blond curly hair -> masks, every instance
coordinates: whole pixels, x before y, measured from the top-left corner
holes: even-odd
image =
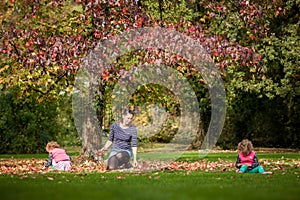
[[[60,147],[58,143],[54,141],[51,141],[47,143],[46,147],[46,151],[49,152],[55,148],[59,148]]]
[[[242,140],[240,143],[239,143],[237,148],[238,150],[238,151],[242,152],[242,154],[246,156],[252,151],[253,151],[254,147],[253,149],[253,145],[251,141],[247,139]]]

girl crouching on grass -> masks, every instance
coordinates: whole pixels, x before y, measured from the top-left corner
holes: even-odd
[[[258,159],[254,151],[253,152],[253,147],[252,142],[247,139],[243,139],[238,145],[238,149],[239,153],[236,162],[236,167],[238,168],[237,173],[252,173],[269,174],[273,174],[273,172],[266,172],[263,167],[259,165]]]
[[[62,170],[66,171],[71,169],[71,161],[70,156],[67,155],[65,150],[60,148],[59,144],[56,142],[55,142],[51,141],[53,142],[48,142],[46,146],[46,151],[49,153],[48,160],[43,169],[45,169],[52,165],[52,169],[57,170]]]

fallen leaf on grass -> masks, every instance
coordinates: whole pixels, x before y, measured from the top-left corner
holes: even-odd
[[[82,177],[87,176],[86,172],[85,174],[80,174],[78,175]]]
[[[140,172],[156,170],[163,171],[183,170],[188,171],[227,171],[235,171],[234,161],[218,159],[217,161],[207,161],[201,160],[193,162],[173,161],[168,162],[166,161],[146,161],[140,160],[140,168],[133,168],[128,170],[134,172]],[[54,171],[50,168],[47,170],[41,170],[44,165],[46,161],[45,159],[22,159],[8,158],[0,159],[0,174],[22,175],[35,174],[35,173],[44,174],[51,172],[55,172],[62,173],[58,171]],[[72,165],[72,170],[70,170],[70,173],[74,173],[78,176],[86,176],[88,172],[106,172],[106,167],[104,163],[99,163],[89,160],[82,156],[78,156],[73,158]],[[274,160],[268,159],[261,159],[260,162],[262,166],[269,170],[275,171],[280,170],[285,173],[286,168],[300,169],[300,160],[283,158],[285,159]],[[123,170],[126,172],[127,170]]]

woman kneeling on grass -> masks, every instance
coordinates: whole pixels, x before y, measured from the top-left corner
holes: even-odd
[[[253,147],[252,142],[247,139],[243,139],[238,145],[238,150],[239,152],[236,163],[236,167],[238,168],[237,173],[252,173],[269,174],[273,174],[273,172],[266,172],[263,167],[259,165],[258,159],[254,151],[253,152]]]
[[[133,155],[133,161],[134,167],[137,167],[137,162],[136,158],[137,152],[137,131],[135,126],[131,124],[133,120],[134,116],[134,111],[126,109],[122,112],[122,117],[121,121],[111,125],[110,130],[110,134],[108,140],[104,146],[99,152],[107,151],[109,147],[113,144],[108,160],[107,170],[112,170],[126,168],[131,168],[130,159]]]

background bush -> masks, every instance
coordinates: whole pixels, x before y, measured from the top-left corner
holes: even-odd
[[[22,101],[23,100],[17,101],[16,92],[17,88],[13,88],[10,90],[0,93],[0,142],[0,153],[36,153],[45,152],[45,145],[50,140],[55,140],[61,134],[68,134],[67,125],[63,123],[60,116],[63,112],[59,112],[59,101],[44,101],[40,103],[33,98],[29,99],[32,101]]]

